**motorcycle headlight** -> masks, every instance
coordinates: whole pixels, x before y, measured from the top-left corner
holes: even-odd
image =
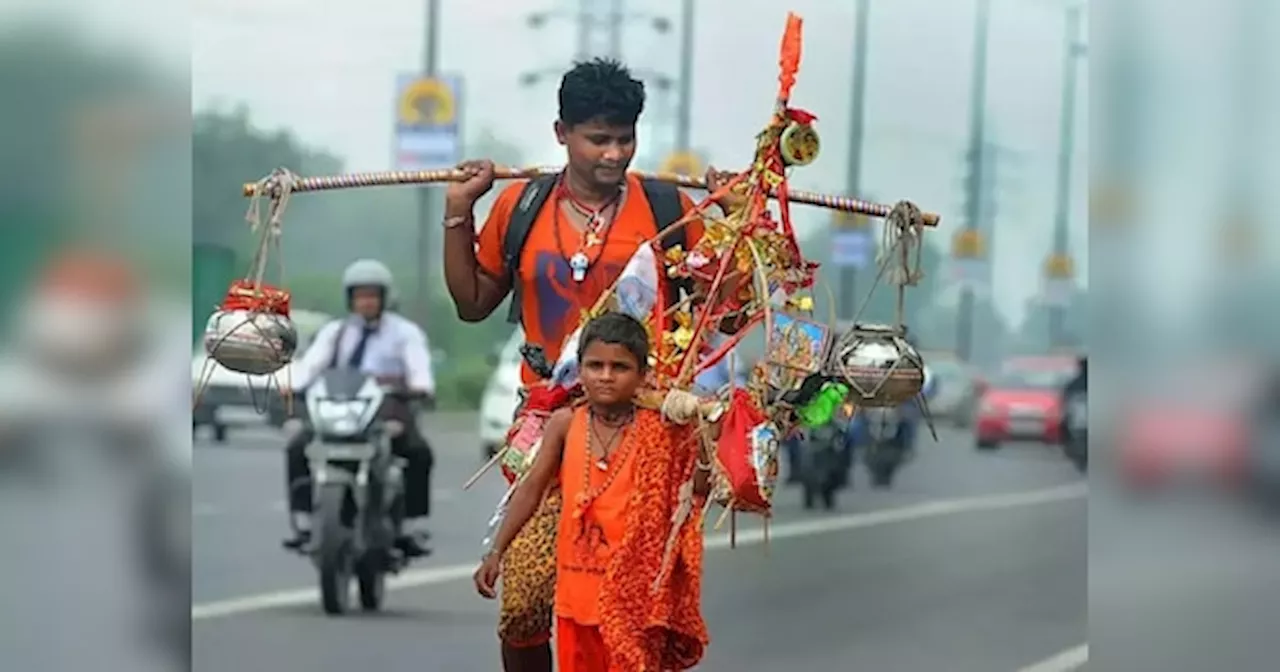
[[[387,420],[384,424],[384,431],[386,432],[387,436],[393,438],[401,436],[405,430],[405,424],[397,420]]]
[[[319,427],[324,428],[331,432],[341,434],[353,433],[359,430],[359,420],[364,411],[365,404],[349,401],[322,400],[316,402],[314,423]]]
[[[332,423],[339,422],[347,418],[351,415],[349,409],[346,405],[325,400],[321,400],[316,405],[315,411],[316,421],[324,423]]]

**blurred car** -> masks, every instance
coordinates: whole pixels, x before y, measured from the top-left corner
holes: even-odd
[[[950,357],[935,355],[926,355],[926,361],[932,376],[936,378],[937,383],[934,396],[929,400],[929,410],[933,419],[948,422],[958,427],[968,427],[973,421],[979,400],[988,385],[976,368],[960,360]]]
[[[1250,453],[1255,444],[1255,412],[1258,390],[1252,383],[1255,376],[1211,366],[1197,374],[1184,370],[1149,380],[1146,388],[1131,396],[1119,417],[1115,443],[1120,477],[1129,489],[1142,490],[1197,483],[1214,482],[1233,488],[1242,486],[1251,469],[1265,466]]]
[[[1008,358],[1002,363],[1001,371],[1007,373],[1014,373],[1022,371],[1031,371],[1054,372],[1070,377],[1075,374],[1078,368],[1078,357],[1074,354],[1049,354],[1051,355],[1028,356],[1019,356]]]
[[[221,443],[226,441],[229,427],[257,425],[264,422],[276,428],[283,425],[288,416],[288,410],[282,398],[279,386],[288,385],[292,378],[292,362],[273,376],[278,383],[272,382],[272,376],[251,376],[229,370],[209,358],[201,341],[195,345],[192,361],[192,387],[198,398],[193,414],[193,431],[201,426],[211,426],[214,440]],[[293,310],[291,315],[298,332],[298,355],[305,351],[320,328],[335,318],[329,314],[305,310]]]
[[[478,433],[481,444],[482,456],[488,461],[502,445],[511,426],[519,400],[522,358],[519,349],[525,341],[523,330],[517,329],[491,361],[495,366],[481,398]]]
[[[1074,358],[1045,358],[1020,358],[1006,362],[1000,374],[990,381],[980,398],[974,424],[976,447],[982,450],[993,450],[1006,441],[1038,441],[1048,443],[1060,443],[1062,419],[1061,391],[1076,372],[1077,364]]]

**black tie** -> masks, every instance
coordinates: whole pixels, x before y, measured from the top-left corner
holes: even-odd
[[[353,369],[360,369],[362,364],[368,341],[371,335],[376,331],[376,326],[364,325],[361,336],[356,347],[353,351],[348,362],[348,366]]]

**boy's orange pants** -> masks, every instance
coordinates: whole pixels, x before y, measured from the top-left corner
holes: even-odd
[[[610,657],[598,626],[583,625],[571,619],[558,617],[557,622],[555,647],[557,651],[558,672],[627,672],[610,666]]]

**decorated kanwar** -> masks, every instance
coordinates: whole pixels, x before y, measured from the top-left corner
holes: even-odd
[[[716,506],[715,529],[727,521],[734,536],[740,514],[760,516],[767,541],[782,442],[796,430],[826,426],[845,406],[886,409],[920,397],[926,369],[903,324],[902,297],[920,279],[919,252],[925,230],[939,226],[939,217],[905,200],[889,205],[792,189],[788,173],[813,162],[820,149],[816,115],[790,102],[801,59],[801,18],[789,13],[780,46],[777,95],[745,170],[708,172],[705,178],[630,172],[645,89],[619,62],[602,59],[578,64],[562,78],[555,132],[569,159],[565,168],[504,168],[483,160],[467,161],[453,170],[301,177],[282,169],[244,188],[247,196],[271,202],[266,220],[255,219],[262,240],[260,259],[211,319],[205,347],[225,367],[257,375],[278,371],[293,353],[287,290],[263,281],[262,268],[289,198],[309,191],[447,182],[443,273],[461,318],[483,320],[510,299],[509,319],[525,331],[521,399],[504,446],[466,485],[499,473],[508,485],[490,521],[474,583],[482,597],[501,600],[498,632],[504,669],[583,672],[690,670],[702,661],[710,642],[701,610],[704,520]],[[814,317],[817,264],[805,258],[792,225],[791,206],[798,203],[883,219],[877,278],[897,292],[898,313],[892,324],[853,323],[842,327]],[[696,377],[719,364],[750,333],[764,331],[765,352],[745,378],[711,390],[694,387]],[[479,227],[473,208],[498,180],[507,180]],[[696,203],[680,188],[707,191]]]

